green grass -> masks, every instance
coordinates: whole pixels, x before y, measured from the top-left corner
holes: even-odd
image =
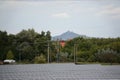
[[[82,65],[83,64],[101,64],[97,62],[77,62],[75,64],[81,65],[80,64]]]
[[[78,65],[91,64],[95,64],[108,65],[120,65],[120,63],[111,63],[113,64],[109,63],[105,63],[95,62],[77,62],[74,64]]]
[[[109,63],[101,63],[101,65],[120,65],[120,63],[111,63],[113,64]]]

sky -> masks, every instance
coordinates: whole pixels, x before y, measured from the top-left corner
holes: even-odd
[[[42,31],[50,31],[52,36],[60,35],[61,34],[67,31],[71,31],[76,33],[79,34],[85,35],[91,37],[106,37],[104,38],[113,37],[120,37],[120,0],[0,0],[0,30],[2,31],[6,31],[10,34],[16,34],[23,30],[24,29],[31,29],[33,28],[36,32],[40,33]]]

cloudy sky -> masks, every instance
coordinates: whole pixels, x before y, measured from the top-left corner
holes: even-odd
[[[53,36],[58,35],[69,30],[79,34],[82,34],[93,37],[120,37],[120,0],[0,0],[0,30],[5,31],[6,31],[9,33],[15,34],[19,32],[23,29],[27,29],[31,28],[35,29],[36,32],[38,32],[50,30],[52,35]]]

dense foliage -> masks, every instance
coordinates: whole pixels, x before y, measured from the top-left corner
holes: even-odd
[[[6,59],[13,59],[14,57],[14,56],[11,50],[9,50],[7,54]]]
[[[34,61],[36,61],[34,62],[38,64],[39,63],[46,63],[46,59],[42,53],[40,56],[36,56]]]
[[[5,31],[0,31],[0,61],[2,61],[8,58],[10,59],[14,59],[18,62],[38,63],[43,63],[47,62],[48,58],[48,50],[50,55],[49,57],[49,61],[52,62],[72,62],[75,60],[78,62],[101,62],[120,63],[120,38],[83,38],[81,37],[75,38],[71,40],[65,41],[66,43],[64,47],[61,46],[58,39],[58,41],[51,41],[51,35],[50,31],[45,32],[43,31],[40,33],[35,32],[34,29],[30,29],[26,30],[23,30],[17,34],[15,35],[11,34],[7,34],[7,32]],[[75,57],[73,56],[76,55]],[[49,51],[48,49],[49,47]]]
[[[76,61],[81,62],[108,62],[112,63],[112,62],[116,63],[120,63],[120,38],[83,38],[79,37],[72,40],[68,41],[67,42],[67,43],[65,47],[65,48],[62,49],[62,51],[67,52],[69,54],[68,57],[71,58],[71,54],[73,56],[74,54],[72,53],[76,53]],[[74,48],[76,48],[76,51],[74,51]]]
[[[10,34],[8,35],[6,31],[0,31],[0,60],[2,61],[10,57],[11,60],[11,57],[17,61],[25,61],[25,62],[27,61],[33,63],[34,60],[36,56],[43,54],[46,58],[47,54],[47,44],[50,39],[51,41],[51,35],[49,31],[46,32],[42,31],[41,34],[38,33],[33,30],[35,29],[30,29],[26,30],[23,30],[17,34],[16,35]],[[15,57],[12,57],[12,53],[13,55]]]

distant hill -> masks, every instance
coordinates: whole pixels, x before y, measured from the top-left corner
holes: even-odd
[[[66,31],[68,32],[63,33],[60,35],[52,37],[52,40],[58,40],[56,39],[63,40],[68,40],[78,37],[85,37],[83,38],[87,37],[84,35],[80,35],[76,33],[70,31]]]

